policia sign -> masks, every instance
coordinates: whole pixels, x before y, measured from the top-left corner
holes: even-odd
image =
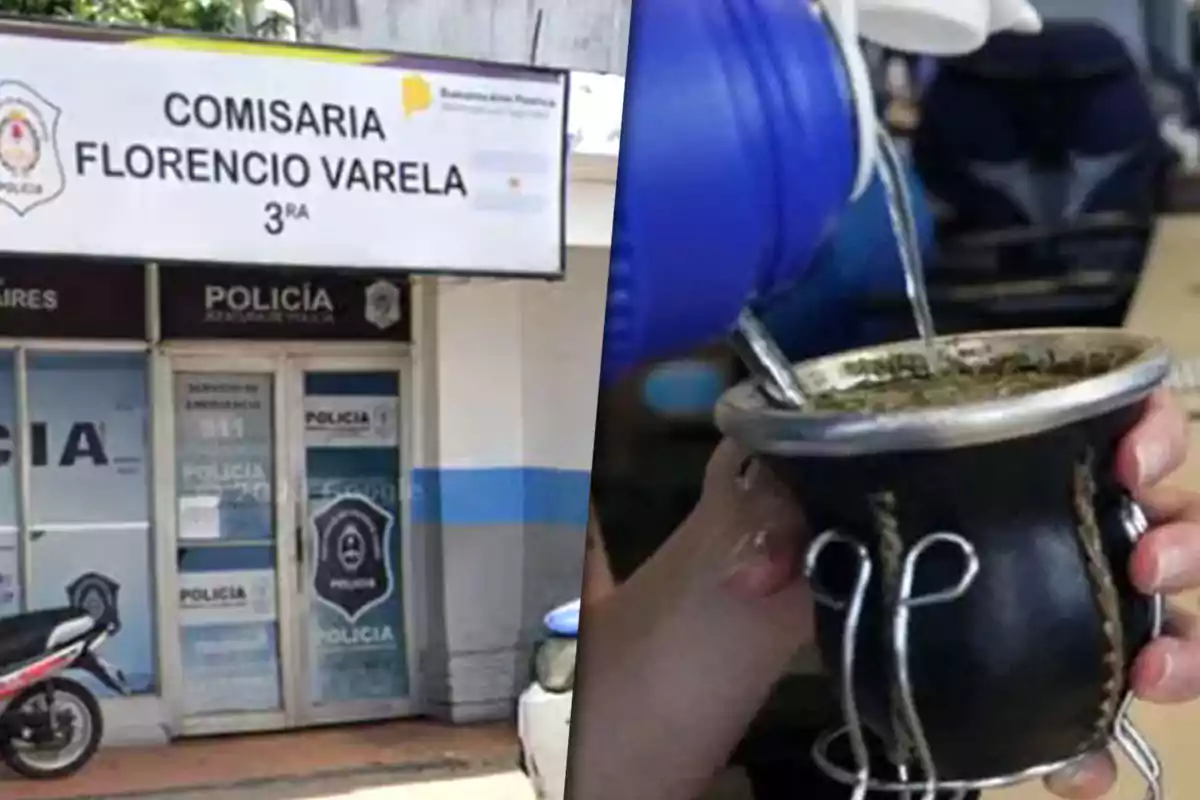
[[[145,260],[342,268],[384,268],[505,275],[554,276],[562,273],[567,73],[559,71],[309,47],[163,36],[141,32],[0,21],[0,249],[10,252],[117,257]]]
[[[407,342],[411,339],[410,286],[403,276],[342,271],[310,270],[277,270],[177,266],[160,268],[159,276],[162,335],[164,339],[229,339],[313,341],[376,341]]]

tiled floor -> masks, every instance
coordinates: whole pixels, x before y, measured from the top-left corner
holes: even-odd
[[[263,791],[276,782],[350,781],[383,783],[412,780],[426,773],[432,776],[501,768],[510,771],[517,761],[516,733],[510,724],[461,726],[425,721],[406,721],[379,725],[333,728],[294,733],[187,740],[160,748],[114,748],[102,751],[80,776],[47,784],[24,781],[0,772],[0,799],[15,800],[92,800],[184,790],[208,793],[220,791],[222,796],[256,787]]]

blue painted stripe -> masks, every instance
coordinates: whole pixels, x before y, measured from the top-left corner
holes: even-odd
[[[589,470],[509,467],[505,468],[420,469],[413,472],[412,516],[415,523],[439,522],[448,525],[550,524],[582,528],[586,526],[591,475]]]

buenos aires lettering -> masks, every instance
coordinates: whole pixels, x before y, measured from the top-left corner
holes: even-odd
[[[56,311],[59,304],[57,290],[51,289],[1,286],[0,291],[0,309],[7,310],[40,311]]]

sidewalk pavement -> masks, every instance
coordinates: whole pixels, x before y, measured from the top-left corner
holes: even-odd
[[[122,798],[210,797],[218,791],[223,800],[285,798],[336,798],[344,785],[353,789],[356,800],[368,800],[372,788],[411,784],[413,791],[402,794],[391,788],[395,800],[450,800],[456,793],[428,794],[440,790],[436,783],[465,785],[447,778],[488,779],[514,788],[485,793],[497,800],[522,800],[523,777],[514,772],[518,750],[515,730],[510,723],[464,726],[428,721],[404,721],[375,725],[363,725],[264,735],[247,735],[182,741],[167,746],[103,749],[79,776],[55,782],[31,782],[0,772],[0,796],[6,800],[115,800]]]
[[[298,783],[284,783],[234,791],[221,791],[219,800],[535,800],[534,792],[527,778],[517,770],[491,774],[409,777],[398,783],[388,782],[379,775],[368,778],[311,780]],[[212,792],[192,792],[143,795],[137,800],[213,800]]]

